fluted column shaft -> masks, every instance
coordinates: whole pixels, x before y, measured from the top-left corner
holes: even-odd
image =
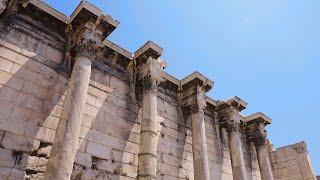
[[[223,130],[227,130],[229,135],[228,140],[229,138],[229,143],[230,153],[232,165],[233,179],[236,180],[247,180],[247,176],[246,169],[244,161],[244,157],[243,153],[241,136],[240,127],[241,122],[240,117],[240,113],[241,108],[238,108],[240,107],[233,104],[238,104],[239,99],[236,99],[231,102],[227,104],[222,104],[220,108],[219,109],[219,113],[220,121],[222,128],[221,128],[223,135],[228,134]],[[228,138],[223,138],[226,139]]]
[[[242,146],[242,142],[240,136],[240,132],[238,131],[230,131],[229,134],[229,144],[231,156],[232,163],[232,167],[234,180],[246,180],[247,178],[244,161]]]
[[[206,135],[205,130],[204,111],[202,106],[201,106],[191,115],[192,123],[192,144],[193,154],[194,174],[194,179],[205,180],[210,180],[209,171],[208,159],[207,148]]]
[[[72,171],[77,147],[79,142],[79,136],[83,114],[89,83],[91,71],[91,60],[85,56],[77,56],[75,62],[72,73],[69,85],[66,94],[60,118],[52,148],[51,155],[48,162],[47,167],[45,178],[47,180],[69,180],[71,176]]]
[[[145,91],[143,95],[142,108],[142,116],[140,136],[140,142],[139,165],[139,175],[138,179],[143,180],[156,179],[157,163],[157,134],[156,130],[157,120],[157,89],[153,87],[152,89]]]
[[[269,158],[269,154],[266,145],[259,145],[261,146],[256,146],[257,153],[258,159],[260,170],[262,180],[274,180],[272,170]]]
[[[141,86],[143,90],[142,101],[142,118],[141,122],[139,154],[138,159],[138,180],[149,180],[156,179],[157,171],[157,154],[158,134],[156,129],[157,125],[157,98],[158,86],[161,80],[161,73],[163,68],[161,61],[150,56],[141,64],[138,67],[140,73],[139,76],[139,81]]]

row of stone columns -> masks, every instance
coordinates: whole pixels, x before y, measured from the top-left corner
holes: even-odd
[[[221,133],[223,141],[229,145],[232,164],[233,180],[244,180],[248,179],[245,165],[243,152],[242,145],[241,134],[240,130],[241,120],[240,112],[246,107],[246,103],[239,98],[235,97],[225,102],[220,102],[217,108],[219,112],[219,118],[221,129]],[[272,120],[260,112],[252,115],[245,118],[243,122],[245,125],[245,131],[247,138],[248,142],[253,142],[256,147],[258,159],[259,166],[262,180],[273,180],[273,175],[266,143],[266,134],[265,125],[270,124]]]
[[[85,25],[81,35],[81,41],[76,41],[75,48],[76,51],[75,60],[68,88],[66,94],[61,115],[54,142],[51,155],[48,162],[45,178],[49,180],[60,179],[70,179],[76,152],[78,146],[80,129],[91,72],[91,66],[98,42],[93,33],[96,25],[91,23]],[[162,75],[164,64],[159,58],[162,53],[162,49],[150,41],[149,41],[135,53],[135,61],[137,69],[137,83],[142,93],[142,114],[138,163],[138,179],[145,180],[156,179],[157,173],[157,149],[158,135],[156,130],[157,122],[157,95],[159,83],[162,81]],[[197,72],[180,81],[183,90],[182,95],[182,100],[185,114],[192,120],[192,142],[194,173],[194,179],[205,180],[210,180],[209,172],[208,157],[205,128],[204,113],[206,106],[205,93],[212,88],[213,83]],[[240,127],[241,121],[240,111],[246,107],[246,103],[239,98],[236,97],[227,101],[219,103],[217,106],[222,137],[225,143],[228,143],[231,155],[233,175],[235,180],[246,180],[247,178],[242,146]],[[258,114],[247,117],[246,120],[248,124],[247,132],[250,141],[254,142],[256,146],[261,174],[263,180],[273,180],[272,171],[265,142],[265,133],[264,128],[266,124],[271,123],[267,117]]]
[[[64,60],[64,66],[67,70],[71,70],[71,74],[64,100],[63,105],[50,156],[47,165],[45,176],[45,180],[68,180],[71,178],[76,152],[79,146],[79,137],[81,125],[91,74],[91,66],[99,50],[103,49],[102,41],[115,29],[118,24],[118,22],[104,18],[101,16],[94,13],[89,13],[94,7],[85,1],[82,1],[75,11],[74,16],[71,16],[71,20],[66,29],[66,40],[67,38],[66,54]]]

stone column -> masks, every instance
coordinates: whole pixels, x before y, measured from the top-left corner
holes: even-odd
[[[101,36],[101,32],[96,30],[97,25],[89,21],[78,27],[73,34],[70,29],[70,34],[75,35],[69,39],[73,39],[72,44],[68,44],[70,52],[70,57],[75,57],[69,59],[70,61],[74,60],[74,63],[69,83],[63,105],[51,152],[47,166],[47,170],[45,176],[45,180],[69,180],[71,176],[76,153],[78,147],[80,130],[89,84],[91,72],[91,64],[94,59],[98,49],[102,47]]]
[[[181,99],[182,97],[184,115],[186,119],[191,118],[192,128],[192,144],[193,156],[194,178],[196,180],[209,180],[210,178],[208,161],[207,144],[205,126],[205,118],[204,120],[205,115],[204,111],[206,107],[206,97],[205,93],[211,89],[214,83],[199,73],[195,72],[181,81],[182,90],[182,94]]]
[[[205,131],[204,110],[206,103],[204,98],[204,92],[201,87],[197,87],[197,100],[191,109],[192,131],[192,147],[193,153],[194,175],[194,179],[208,180],[210,179],[209,172],[208,158],[207,149],[206,135]]]
[[[261,176],[262,180],[272,180],[274,179],[273,176],[271,165],[269,158],[269,153],[267,149],[266,145],[262,145],[260,146],[256,146],[257,153],[259,164]]]
[[[266,137],[267,139],[267,133],[265,129],[266,125],[271,123],[271,119],[261,113],[257,113],[246,117],[246,130],[249,142],[250,141],[255,143],[258,159],[260,170],[262,180],[273,180],[273,174],[269,157],[269,153],[268,151]]]
[[[142,91],[142,115],[140,135],[140,140],[138,160],[138,180],[151,180],[157,178],[157,154],[158,134],[156,130],[157,124],[157,98],[158,86],[161,80],[161,75],[163,67],[163,64],[160,59],[156,56],[150,56],[149,54],[145,54],[146,50],[142,48],[150,49],[156,44],[149,42],[139,50],[135,53],[138,71],[139,87]]]
[[[229,133],[229,145],[232,164],[232,166],[233,176],[234,180],[246,180],[247,178],[246,170],[244,160],[243,152],[242,147],[242,143],[240,133],[240,124],[241,122],[240,117],[240,113],[238,113],[246,107],[246,103],[239,98],[235,97],[225,102],[220,103],[218,107],[219,111],[220,119],[221,126],[226,129]]]
[[[56,133],[51,153],[47,166],[47,170],[46,174],[45,179],[50,180],[66,180],[70,179],[73,167],[75,156],[79,141],[79,136],[81,124],[86,98],[90,78],[91,70],[91,61],[88,57],[80,55],[76,57],[68,89],[67,90],[64,102],[62,111]]]
[[[232,162],[233,174],[234,179],[237,180],[246,180],[247,178],[243,155],[242,144],[240,137],[239,127],[240,124],[234,124],[238,127],[235,127],[235,129],[230,129],[229,132],[230,139],[229,144]]]

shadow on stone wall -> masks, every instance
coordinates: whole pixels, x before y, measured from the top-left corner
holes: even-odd
[[[138,114],[139,109],[134,100],[130,99],[132,93],[130,87],[122,86],[124,82],[112,75],[102,73],[98,70],[92,69],[91,82],[101,82],[99,89],[91,85],[89,88],[80,135],[80,145],[76,157],[73,173],[71,179],[120,179],[125,177],[132,178],[136,178],[137,173],[139,146],[139,133]]]
[[[57,73],[54,69],[58,69],[58,63],[51,62],[53,58],[62,60],[58,50],[29,35],[23,34],[19,30],[12,28],[10,33],[6,34],[5,39],[0,40],[1,44],[0,55],[0,117],[0,151],[1,155],[0,166],[0,174],[4,177],[22,179],[26,173],[27,177],[45,173],[45,167],[50,151],[61,110],[62,101],[67,85],[67,79]]]

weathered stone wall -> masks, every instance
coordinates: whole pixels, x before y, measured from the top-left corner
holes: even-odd
[[[15,19],[12,23],[12,26],[9,32],[4,32],[0,35],[4,38],[0,42],[0,128],[0,179],[23,179],[24,176],[30,177],[34,174],[43,174],[55,133],[61,108],[61,104],[66,87],[67,79],[58,72],[56,70],[61,62],[63,55],[64,41],[63,37],[51,38],[46,34],[22,20]],[[41,27],[46,30],[45,26]]]
[[[275,179],[284,180],[316,180],[316,177],[314,172],[312,168],[310,159],[305,142],[295,144],[279,148],[272,152],[271,153],[271,160]]]
[[[1,20],[0,61],[0,179],[43,179],[59,120],[69,80],[70,69],[66,68],[65,54],[67,41],[64,27],[56,20],[39,13],[33,16],[33,9],[24,9],[19,11],[18,15],[10,18],[10,23]],[[109,49],[102,55],[98,55],[92,63],[92,68],[90,80],[79,137],[79,144],[76,155],[71,179],[91,180],[96,179],[136,179],[138,172],[138,159],[140,138],[141,106],[141,99],[134,83],[135,77],[133,70],[126,69],[127,62],[117,62],[113,58],[120,55]],[[181,91],[166,84],[160,84],[157,99],[157,130],[158,134],[157,161],[157,178],[165,180],[176,179],[194,179],[194,174],[192,140],[192,125],[191,118],[182,111]],[[223,138],[216,110],[212,105],[204,109],[204,117],[210,179],[218,179],[229,180],[233,179],[232,164],[230,153],[228,137]],[[304,167],[303,171],[297,171],[295,177],[304,178],[313,178],[308,156],[306,151],[302,151],[306,144],[301,144],[279,149],[272,153],[271,158],[276,179],[289,179],[293,177],[289,172]],[[246,132],[241,130],[241,140],[247,179],[252,180],[257,180],[261,179],[255,146],[247,141]]]

